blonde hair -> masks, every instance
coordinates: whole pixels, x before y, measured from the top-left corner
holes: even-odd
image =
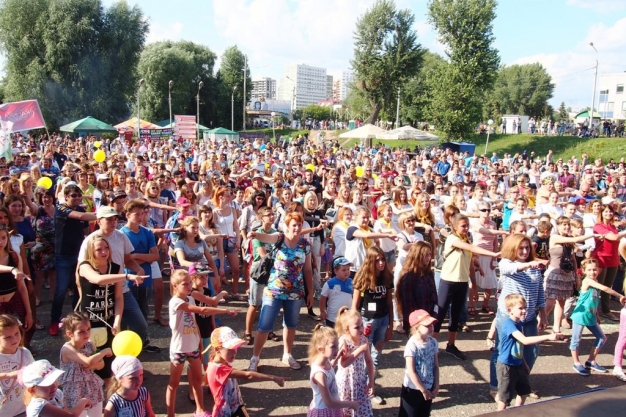
[[[96,242],[100,241],[104,241],[109,249],[109,255],[107,261],[111,263],[111,246],[107,239],[102,235],[93,235],[87,244],[87,248],[85,256],[85,261],[89,263],[93,268],[96,264],[95,251],[94,247]]]
[[[175,292],[174,288],[187,277],[190,277],[189,272],[183,269],[177,269],[171,274],[170,281],[170,292],[171,296],[175,296]]]
[[[353,320],[357,320],[362,317],[360,313],[345,306],[342,306],[338,311],[336,320],[335,325],[335,330],[338,336],[348,333],[346,330],[350,321]]]
[[[332,327],[327,327],[320,323],[318,323],[315,327],[312,333],[311,339],[309,345],[308,356],[309,364],[312,364],[315,359],[319,354],[319,347],[323,346],[331,340],[338,338],[336,331]]]
[[[526,301],[524,297],[522,295],[518,294],[510,294],[505,297],[505,306],[507,310],[512,308],[516,306],[517,305],[522,304],[526,305]]]

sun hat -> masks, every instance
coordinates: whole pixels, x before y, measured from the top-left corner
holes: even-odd
[[[228,349],[236,350],[241,346],[246,343],[244,340],[240,339],[232,329],[226,326],[222,326],[214,330],[211,335],[211,346],[215,349],[223,348]]]
[[[183,207],[187,207],[191,205],[190,201],[186,198],[184,197],[180,197],[176,200],[176,204],[179,206]]]
[[[422,325],[427,326],[436,322],[437,322],[437,319],[433,318],[428,312],[422,309],[419,309],[412,312],[409,317],[409,324],[411,328],[418,324]]]
[[[119,216],[117,212],[113,207],[109,206],[102,206],[98,208],[96,215],[97,219],[115,217]]]
[[[47,387],[55,383],[60,376],[65,372],[52,366],[47,360],[38,360],[28,365],[21,370],[21,385],[28,387],[42,386]]]

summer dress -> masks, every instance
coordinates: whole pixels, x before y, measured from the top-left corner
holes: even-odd
[[[368,377],[365,359],[365,354],[361,354],[347,367],[342,367],[339,362],[336,378],[340,399],[347,401],[359,401],[360,403],[358,410],[347,409],[343,409],[343,417],[368,417],[373,415],[372,405],[368,399],[367,386]],[[340,339],[340,345],[345,344],[348,352],[351,353],[360,346],[355,345],[348,335],[342,335]],[[368,340],[365,336],[361,336],[360,344],[367,344]]]

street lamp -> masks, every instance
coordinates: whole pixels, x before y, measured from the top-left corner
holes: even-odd
[[[285,78],[291,81],[292,81],[293,85],[292,100],[291,110],[292,116],[292,121],[295,120],[294,115],[294,113],[296,109],[296,84],[295,80],[294,80],[288,76],[285,76]]]
[[[485,149],[485,155],[487,154],[487,150],[488,146],[490,133],[492,126],[494,122],[492,119],[489,119],[487,123],[488,123],[487,136],[486,144]]]
[[[173,80],[170,80],[168,84],[168,94],[169,112],[169,116],[170,128],[172,128],[171,123],[172,125],[172,107],[171,90],[173,86]]]
[[[143,79],[140,79],[138,83],[137,96],[137,139],[141,138],[140,137],[140,93],[141,87],[144,83],[146,81],[142,78]]]
[[[233,91],[231,95],[231,130],[234,131],[234,94],[237,88],[237,86],[233,86]]]
[[[589,124],[589,128],[592,129],[593,125],[593,112],[595,101],[595,96],[597,79],[598,63],[598,52],[593,43],[591,41],[589,45],[593,48],[596,53],[596,63],[595,67],[594,84],[593,88],[592,101],[590,113]]]
[[[203,86],[203,81],[200,81],[198,84],[197,103],[197,140],[200,140],[199,133],[199,111],[200,91]]]
[[[397,103],[396,116],[396,129],[399,128],[399,118],[400,100],[400,87],[398,87]]]
[[[242,130],[245,131],[246,129],[246,110],[247,104],[246,93],[246,89],[247,67],[247,57],[248,56],[244,55],[244,68],[242,68],[243,73],[244,71],[243,82],[243,123]]]
[[[274,118],[276,115],[276,114],[273,110],[271,113],[272,120],[272,124],[273,134],[274,143],[276,143],[275,130],[275,122]]]

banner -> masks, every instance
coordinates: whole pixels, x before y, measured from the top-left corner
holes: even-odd
[[[172,137],[172,128],[165,128],[163,129],[140,129],[140,139],[157,140],[165,139],[168,140]]]
[[[3,129],[6,127],[11,128],[11,122],[7,122],[7,126],[2,126],[2,129],[0,131],[0,158],[5,156],[6,162],[12,161],[12,141],[9,134]]]
[[[180,137],[186,139],[190,139],[194,141],[196,140],[197,131],[196,120],[196,116],[180,115],[174,115],[175,124],[175,128],[174,132],[176,140]]]
[[[45,123],[37,100],[27,100],[25,101],[7,103],[0,105],[0,121],[4,129],[7,125],[7,122],[11,122],[12,126],[10,130],[5,129],[6,132],[10,133],[17,132],[45,127]]]

